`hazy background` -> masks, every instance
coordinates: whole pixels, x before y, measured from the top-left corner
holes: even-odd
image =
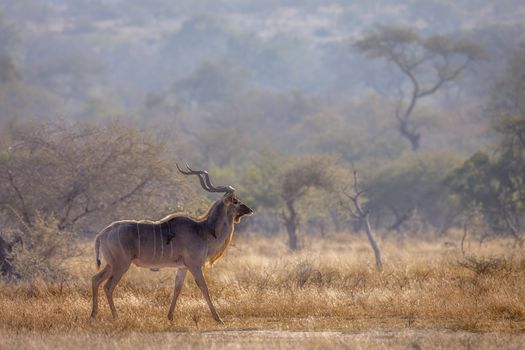
[[[388,122],[389,102],[384,96],[402,77],[395,68],[381,61],[368,59],[352,47],[352,43],[379,25],[407,25],[422,35],[439,34],[474,40],[486,50],[488,60],[472,66],[457,83],[427,101],[425,136],[424,149],[452,149],[459,152],[470,152],[486,142],[480,106],[484,104],[495,80],[501,76],[509,57],[522,44],[524,7],[520,1],[398,1],[395,5],[387,1],[171,1],[99,0],[95,1],[21,0],[17,1],[1,1],[1,26],[0,51],[5,61],[2,67],[5,84],[2,88],[2,104],[1,117],[4,122],[13,118],[50,118],[61,116],[70,120],[97,120],[115,117],[144,126],[180,130],[185,136],[204,139],[217,130],[243,131],[235,136],[249,138],[251,149],[266,145],[287,152],[320,151],[315,142],[322,130],[316,133],[299,130],[315,115],[322,115],[326,128],[341,118],[346,125],[373,137],[381,137]],[[433,114],[442,114],[442,118],[429,118]]]
[[[179,177],[173,166],[175,161],[187,161],[196,168],[208,168],[215,183],[236,186],[240,197],[258,212],[243,224],[244,232],[277,233],[292,223],[297,232],[324,235],[336,231],[356,231],[360,227],[346,209],[344,192],[352,183],[351,169],[359,170],[363,186],[368,189],[365,200],[374,227],[387,234],[446,232],[450,227],[459,226],[472,210],[480,215],[491,232],[520,236],[524,196],[520,142],[510,146],[504,141],[523,134],[523,97],[519,77],[523,74],[525,6],[522,1],[430,1],[309,1],[35,0],[0,1],[0,99],[2,203],[2,227],[19,232],[38,223],[90,237],[112,220],[124,218],[159,218],[175,210],[197,211],[206,208],[208,200],[193,179]],[[421,87],[452,72],[445,64],[460,65],[464,47],[477,55],[455,76],[421,99],[410,113],[407,130],[419,141],[416,148],[404,134],[395,113],[407,108],[411,91],[410,78],[383,53],[373,52],[356,44],[378,33],[391,34],[400,29],[398,53],[406,53],[405,61],[417,57],[431,47],[433,54],[452,50],[446,61],[432,60],[417,70]]]

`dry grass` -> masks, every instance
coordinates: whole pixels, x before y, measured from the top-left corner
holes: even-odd
[[[11,340],[11,346],[21,345],[15,341],[25,334],[61,337],[66,333],[85,337],[132,336],[137,333],[192,332],[259,330],[362,332],[367,331],[445,330],[475,332],[495,332],[499,334],[519,334],[525,330],[525,260],[522,250],[512,246],[513,242],[501,240],[470,247],[469,252],[475,259],[463,260],[458,244],[458,236],[427,242],[419,239],[400,242],[382,241],[385,271],[381,273],[374,270],[372,253],[365,239],[346,235],[336,235],[326,240],[316,239],[308,241],[304,250],[298,253],[289,253],[284,245],[285,237],[237,239],[224,258],[206,272],[210,288],[218,310],[226,323],[220,326],[212,320],[206,305],[192,279],[188,279],[178,303],[173,323],[166,319],[175,273],[169,268],[156,273],[132,267],[117,289],[114,298],[120,317],[113,322],[102,292],[99,317],[96,321],[89,319],[91,303],[90,278],[95,271],[92,243],[84,245],[85,254],[68,261],[68,267],[74,277],[69,280],[51,282],[42,280],[0,285],[0,337]]]

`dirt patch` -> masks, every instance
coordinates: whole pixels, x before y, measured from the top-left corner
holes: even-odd
[[[521,349],[525,344],[525,334],[475,333],[444,330],[410,330],[393,331],[373,331],[349,333],[341,332],[300,332],[269,330],[212,331],[181,333],[177,332],[167,332],[146,334],[135,332],[124,334],[81,334],[77,335],[67,334],[51,334],[28,332],[0,332],[0,349],[67,349],[86,348],[109,349],[169,349],[196,349],[200,348],[215,349],[266,349],[270,348],[283,349],[321,349],[325,348],[384,349],[423,349],[427,348],[440,349],[465,349],[469,348],[484,349],[502,348],[509,349]]]

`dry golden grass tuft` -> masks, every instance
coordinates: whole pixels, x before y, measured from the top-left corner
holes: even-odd
[[[431,241],[417,240],[394,241],[387,239],[382,242],[385,269],[382,273],[375,271],[372,253],[365,239],[349,235],[335,235],[330,238],[308,240],[304,249],[296,254],[286,250],[284,237],[236,239],[225,256],[206,272],[212,296],[226,325],[218,325],[212,320],[207,307],[192,279],[188,279],[178,303],[173,323],[166,318],[174,281],[174,270],[166,269],[156,272],[132,267],[115,291],[115,302],[120,315],[116,321],[111,319],[104,294],[100,295],[100,310],[98,320],[89,319],[91,300],[90,278],[95,272],[92,242],[82,245],[83,254],[70,260],[68,266],[73,277],[69,280],[55,281],[37,280],[26,282],[0,284],[0,335],[24,332],[59,336],[63,334],[99,335],[169,332],[197,332],[219,330],[268,330],[357,332],[366,331],[434,330],[439,329],[474,332],[495,332],[501,334],[517,334],[525,331],[525,259],[522,249],[515,248],[512,241],[500,240],[469,247],[470,259],[463,258],[458,243],[460,238],[452,236]]]

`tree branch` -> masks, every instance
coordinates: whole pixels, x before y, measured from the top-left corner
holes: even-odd
[[[31,220],[24,197],[22,193],[15,182],[15,180],[12,172],[9,168],[7,172],[9,182],[15,193],[20,202],[21,208],[22,216],[25,222],[29,225],[31,224]]]
[[[70,220],[69,223],[64,223],[63,229],[64,228],[71,225],[75,223],[79,220],[87,215],[92,213],[106,208],[109,206],[113,206],[120,202],[124,201],[129,198],[135,194],[145,186],[150,180],[150,178],[146,178],[130,191],[127,193],[115,199],[111,202],[107,204],[102,204],[90,209],[86,204],[83,211],[79,214]]]

